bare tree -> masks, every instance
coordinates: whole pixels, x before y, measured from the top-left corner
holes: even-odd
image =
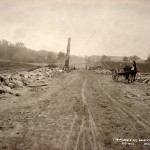
[[[22,42],[17,42],[16,45],[16,47],[21,47],[21,48],[25,47],[25,44]]]

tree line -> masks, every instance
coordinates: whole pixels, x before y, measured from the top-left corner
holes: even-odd
[[[4,39],[0,41],[0,59],[12,61],[20,61],[25,62],[23,61],[32,62],[39,62],[56,63],[56,62],[63,63],[65,60],[65,53],[64,53],[60,51],[59,53],[51,52],[44,50],[37,51],[27,48],[23,42],[17,42],[14,44]]]
[[[135,60],[136,61],[141,59],[141,58],[135,55],[134,56],[126,57],[128,56],[123,57],[123,61],[128,62],[126,61],[131,61]],[[149,63],[150,61],[150,54],[148,54],[147,59],[144,61]]]

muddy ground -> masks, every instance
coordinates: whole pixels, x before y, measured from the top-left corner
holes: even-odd
[[[134,84],[126,84],[123,79],[119,82],[114,82],[111,77],[111,75],[99,75],[95,74],[91,71],[83,70],[78,70],[68,73],[63,73],[60,77],[48,80],[49,86],[31,87],[25,87],[18,89],[22,96],[18,97],[7,94],[0,95],[0,149],[15,150],[146,150],[150,149],[150,86],[145,84],[135,82]]]

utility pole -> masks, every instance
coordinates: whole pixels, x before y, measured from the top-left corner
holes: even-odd
[[[87,63],[86,54],[85,57],[85,68],[87,71]]]
[[[66,56],[65,65],[65,70],[69,70],[69,65],[70,51],[70,46],[71,38],[68,38],[67,52]]]

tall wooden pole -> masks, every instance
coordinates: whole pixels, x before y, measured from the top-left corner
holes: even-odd
[[[86,54],[85,57],[85,69],[87,69],[87,63]]]
[[[67,52],[66,56],[65,65],[65,70],[68,70],[69,68],[69,64],[70,52],[70,48],[71,38],[68,38]]]

